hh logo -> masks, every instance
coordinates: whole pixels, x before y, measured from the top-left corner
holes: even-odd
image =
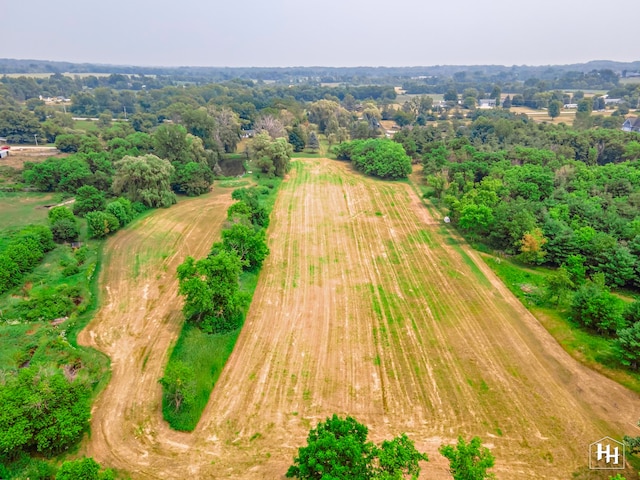
[[[625,447],[624,443],[615,440],[609,437],[605,437],[589,445],[589,468],[594,470],[601,469],[625,469]]]

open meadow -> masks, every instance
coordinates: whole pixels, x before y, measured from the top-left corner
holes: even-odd
[[[346,414],[369,426],[371,439],[376,442],[405,432],[432,460],[424,465],[421,478],[449,478],[447,461],[436,452],[441,443],[454,443],[457,436],[479,435],[496,456],[495,473],[499,479],[570,478],[574,471],[586,469],[588,445],[606,435],[619,437],[635,425],[640,397],[574,361],[460,238],[425,207],[409,183],[380,181],[355,173],[347,163],[316,158],[297,160],[276,201],[268,233],[271,252],[264,265],[245,325],[199,424],[192,434],[170,431],[162,421],[160,378],[171,342],[177,337],[182,319],[174,268],[188,255],[203,256],[216,238],[231,197],[223,189],[152,214],[107,241],[101,280],[105,292],[100,312],[79,339],[110,355],[113,378],[94,406],[91,435],[82,451],[108,465],[128,471],[133,478],[281,478],[313,425],[333,413]]]

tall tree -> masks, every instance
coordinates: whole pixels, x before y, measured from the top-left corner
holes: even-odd
[[[215,255],[196,261],[190,256],[177,268],[179,283],[179,293],[185,297],[183,311],[187,319],[195,323],[206,332],[217,333],[223,333],[233,330],[239,326],[242,320],[242,308],[246,302],[245,297],[239,292],[239,277],[241,270],[241,261],[236,253],[225,250],[219,250]]]
[[[150,207],[168,207],[176,202],[175,196],[171,190],[170,180],[175,168],[166,160],[161,159],[154,155],[149,154],[136,157],[126,156],[115,163],[116,171],[112,188],[116,195],[122,194],[133,202],[141,202]]]
[[[557,118],[560,114],[562,108],[562,104],[560,101],[556,100],[551,100],[553,101],[549,102],[548,109],[548,114],[552,119]]]

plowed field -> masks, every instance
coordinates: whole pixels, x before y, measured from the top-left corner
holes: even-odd
[[[204,255],[214,239],[228,201],[228,195],[187,201],[145,219],[146,223],[112,238],[102,280],[108,292],[103,308],[82,337],[113,358],[113,379],[96,404],[87,453],[108,464],[130,471],[133,478],[281,478],[311,426],[332,413],[349,414],[368,425],[374,442],[405,432],[432,458],[423,468],[423,478],[447,478],[447,463],[436,451],[441,443],[454,442],[457,435],[479,435],[496,455],[496,475],[504,479],[570,478],[573,471],[588,464],[587,445],[605,435],[632,434],[640,409],[640,397],[573,361],[468,247],[429,213],[408,184],[377,181],[352,172],[346,163],[301,159],[280,191],[268,232],[271,254],[266,261],[244,329],[194,434],[172,433],[161,421],[159,384],[167,348],[179,331],[180,315],[173,272],[186,254]],[[135,276],[135,256],[150,258]]]

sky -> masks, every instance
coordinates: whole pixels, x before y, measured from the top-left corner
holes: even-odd
[[[420,66],[443,65],[554,65],[586,62],[591,60],[640,61],[640,46],[633,33],[640,15],[639,0],[472,0],[325,0],[321,2],[286,0],[104,0],[100,2],[71,0],[4,0],[0,6],[0,58],[29,59],[144,66],[228,66],[232,67],[343,66]]]

